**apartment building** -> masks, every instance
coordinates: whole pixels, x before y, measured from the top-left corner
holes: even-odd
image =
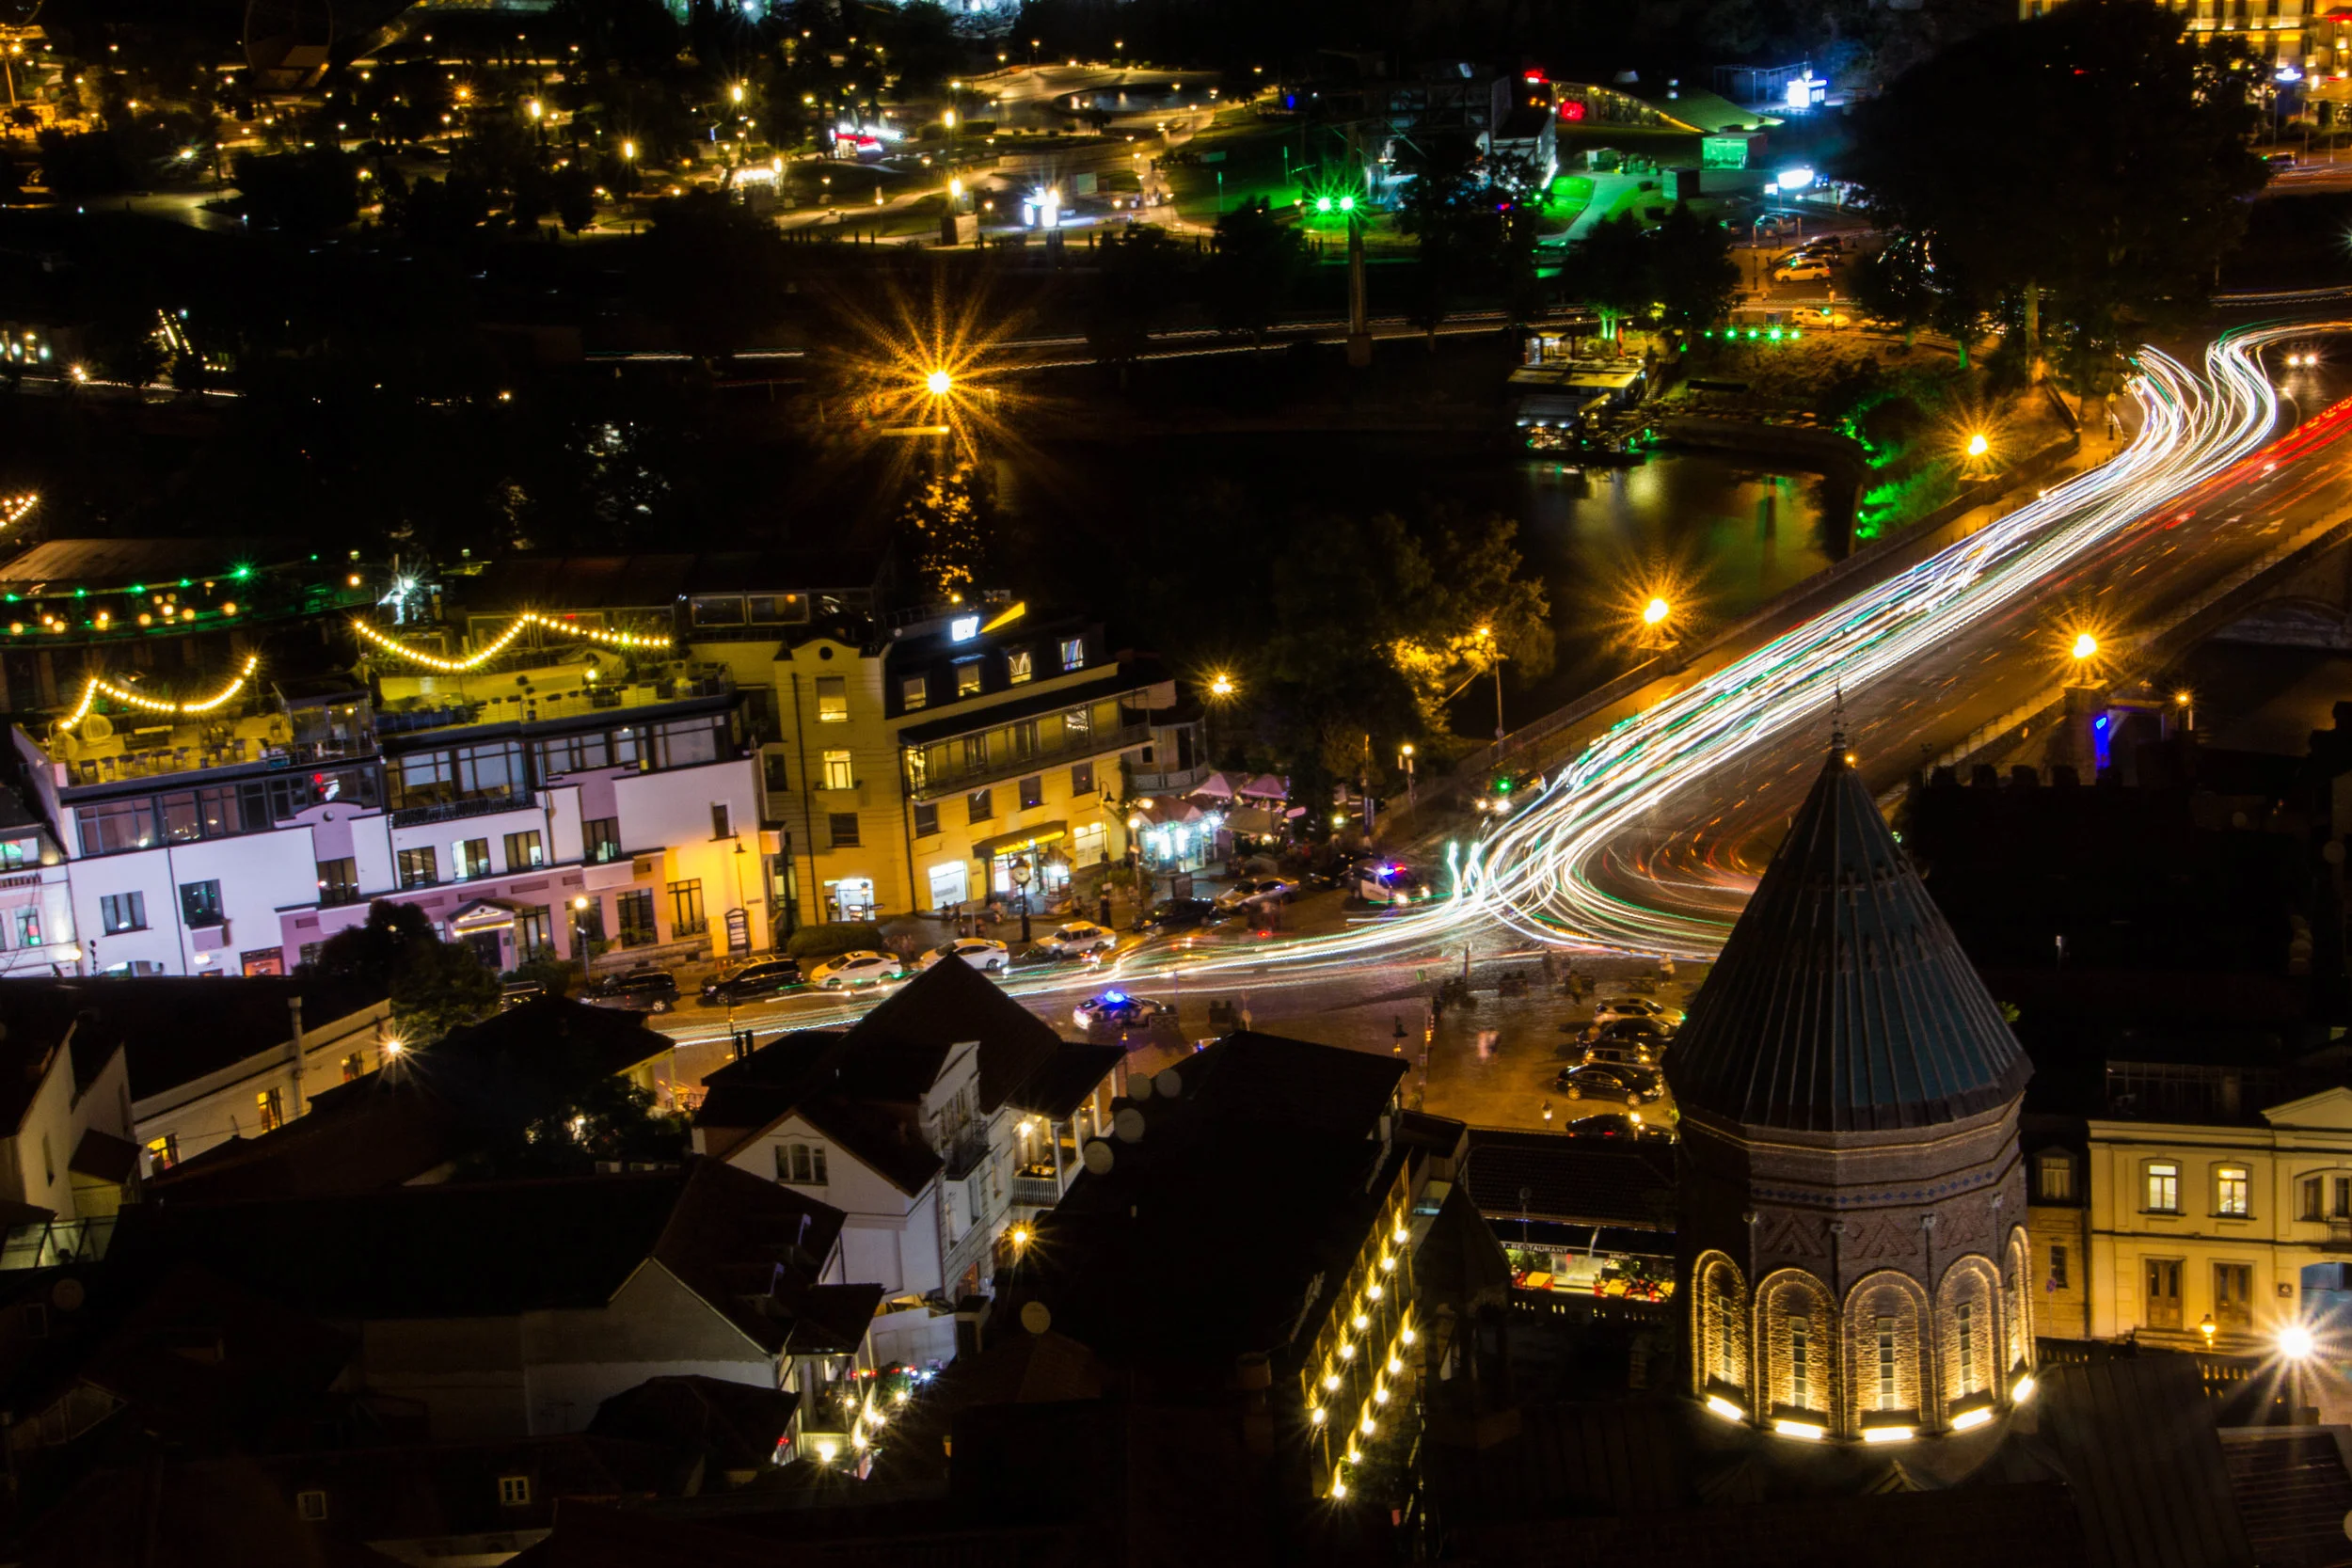
[[[2045,1146],[2036,1155],[2037,1210],[2078,1173],[2088,1200],[2080,1230],[2088,1249],[2081,1280],[2086,1336],[2259,1354],[2301,1310],[2305,1270],[2352,1259],[2352,1090],[2338,1086],[2270,1105],[2249,1094],[2243,1115],[2232,1108],[2200,1119],[2138,1120],[2111,1116],[2086,1120],[2082,1171],[2073,1172],[2063,1145]],[[2054,1226],[2033,1226],[2044,1249],[2056,1240]],[[2212,1069],[2217,1083],[2237,1069]]]
[[[2352,22],[2352,12],[2308,7],[2305,0],[2159,0],[2181,16],[2184,29],[2197,39],[2232,38],[2242,40],[2257,60],[2280,67],[2298,67],[2315,72],[2333,72],[2345,56],[2347,22]],[[2063,0],[2018,0],[2021,21],[2049,14]]]
[[[371,899],[412,902],[500,970],[540,949],[566,958],[612,946],[680,957],[768,944],[755,865],[760,801],[741,706],[723,671],[696,670],[655,648],[624,655],[553,634],[482,672],[415,673],[391,657],[375,682],[333,674],[264,682],[254,657],[211,690],[175,691],[175,702],[211,704],[201,713],[113,716],[95,709],[13,737],[29,785],[66,856],[81,974],[285,974],[334,932],[363,921]]]

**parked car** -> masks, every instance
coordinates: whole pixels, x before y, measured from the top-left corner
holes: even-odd
[[[897,956],[873,950],[851,950],[820,963],[807,974],[808,984],[827,990],[835,990],[883,983],[903,977],[903,967]]]
[[[507,983],[501,988],[500,1006],[502,1011],[522,1006],[546,995],[546,987],[535,980]]]
[[[721,972],[704,984],[700,995],[704,1006],[722,1006],[766,999],[801,986],[803,978],[799,961],[787,958],[756,958]]]
[[[1225,913],[1235,913],[1287,900],[1298,891],[1296,881],[1277,877],[1239,880],[1215,900],[1215,909]]]
[[[1173,1008],[1166,1004],[1132,996],[1119,990],[1109,990],[1079,1003],[1073,1010],[1073,1021],[1080,1029],[1090,1029],[1097,1024],[1123,1028],[1144,1027],[1161,1017],[1172,1015]]]
[[[1563,1068],[1555,1078],[1555,1086],[1572,1099],[1598,1099],[1633,1104],[1659,1097],[1661,1090],[1657,1074],[1639,1068],[1586,1065]]]
[[[1851,325],[1851,317],[1848,312],[1830,307],[1798,307],[1786,311],[1786,324],[1800,328],[1825,329]]]
[[[1830,279],[1833,274],[1829,261],[1824,257],[1797,255],[1787,258],[1773,268],[1774,279],[1787,282]]]
[[[1594,1019],[1595,1023],[1603,1024],[1621,1019],[1645,1018],[1665,1024],[1679,1024],[1684,1016],[1681,1010],[1643,997],[1626,997],[1604,1000],[1596,1005]]]
[[[622,1010],[657,1013],[669,1011],[675,1006],[678,992],[675,976],[665,971],[649,969],[635,971],[598,982],[582,994],[581,1000],[589,1005]]]
[[[1657,1055],[1662,1052],[1663,1042],[1634,1041],[1596,1043],[1586,1047],[1580,1065],[1602,1068],[1648,1070],[1653,1069]]]
[[[990,939],[960,938],[943,943],[926,952],[918,961],[917,968],[925,971],[950,959],[959,960],[985,973],[1003,972],[1010,962],[1007,943]]]
[[[1391,862],[1375,862],[1360,867],[1357,873],[1355,890],[1358,896],[1372,904],[1399,908],[1435,899],[1435,891],[1413,868]]]
[[[1665,1129],[1652,1126],[1627,1115],[1608,1113],[1580,1118],[1567,1122],[1562,1131],[1570,1137],[1631,1140],[1670,1138],[1672,1134]]]
[[[1075,921],[1064,925],[1038,941],[1035,946],[1057,957],[1071,957],[1109,950],[1117,945],[1118,939],[1116,933],[1102,926],[1090,922]]]
[[[1594,1043],[1643,1044],[1655,1053],[1673,1037],[1673,1026],[1652,1018],[1629,1018],[1615,1019],[1597,1026],[1589,1038]]]
[[[1171,898],[1161,900],[1152,905],[1142,923],[1146,930],[1166,931],[1200,927],[1210,923],[1219,912],[1218,906],[1210,900],[1195,898]]]

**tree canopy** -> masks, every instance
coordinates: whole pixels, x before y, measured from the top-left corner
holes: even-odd
[[[366,923],[329,937],[307,970],[321,976],[361,980],[386,986],[392,1006],[392,1020],[403,1039],[411,1046],[430,1045],[452,1029],[486,1016],[498,1005],[499,982],[466,945],[441,942],[424,913],[413,906],[378,901],[371,906]]]
[[[1994,27],[1950,47],[1899,76],[1885,94],[1859,107],[1853,148],[1836,171],[1859,185],[1878,225],[1922,244],[1944,317],[1956,325],[1998,307],[2019,317],[2038,298],[2044,330],[2082,375],[2115,367],[2151,326],[2176,321],[2201,304],[2218,263],[2245,230],[2245,198],[2262,185],[2265,170],[2247,144],[2257,124],[2255,62],[2231,39],[2200,43],[2184,35],[2178,14],[2144,0],[2070,0],[2044,16]],[[1901,319],[1917,319],[1915,300]]]

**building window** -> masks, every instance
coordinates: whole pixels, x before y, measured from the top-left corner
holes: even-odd
[[[18,944],[22,947],[40,946],[43,942],[40,910],[28,907],[18,911],[16,914]]]
[[[408,889],[433,886],[438,881],[437,850],[430,847],[400,850],[397,856],[398,881],[402,888]]]
[[[921,709],[928,705],[928,674],[919,673],[903,677],[901,681],[902,710],[913,711]]]
[[[1809,1318],[1796,1317],[1788,1320],[1791,1378],[1791,1403],[1804,1408],[1809,1402]]]
[[[2144,1210],[2153,1213],[2177,1213],[2179,1210],[2179,1168],[2177,1164],[2169,1162],[2150,1162],[2144,1168]]]
[[[977,660],[968,659],[958,662],[955,666],[956,693],[959,699],[977,694],[982,689],[982,672]]]
[[[794,1184],[824,1186],[828,1184],[827,1153],[823,1147],[796,1142],[775,1146],[777,1180]]]
[[[2074,1163],[2070,1154],[2061,1150],[2045,1150],[2037,1156],[2036,1166],[2038,1196],[2042,1201],[2060,1203],[2073,1202],[2074,1196]]]
[[[2068,1247],[2061,1243],[2053,1243],[2049,1249],[2049,1270],[2047,1287],[2052,1291],[2071,1290]]]
[[[529,1476],[501,1476],[498,1481],[499,1502],[504,1506],[528,1506],[532,1499],[532,1487]]]
[[[2252,1329],[2250,1265],[2240,1263],[2216,1263],[2214,1267],[2214,1315],[2217,1328],[2227,1332],[2249,1332]]]
[[[114,934],[148,928],[143,895],[140,891],[103,895],[100,900],[101,925],[105,933]]]
[[[731,805],[726,802],[711,802],[710,811],[713,841],[733,838]]]
[[[145,1146],[148,1158],[148,1169],[151,1176],[168,1170],[178,1162],[176,1133],[167,1133],[149,1141]]]
[[[2250,1213],[2249,1170],[2239,1166],[2220,1166],[2216,1171],[2216,1214],[2229,1217],[2246,1217]]]
[[[339,905],[356,901],[359,893],[356,858],[346,857],[315,863],[321,905]]]
[[[981,789],[970,793],[967,801],[969,821],[975,824],[990,820],[994,816],[991,790]]]
[[[1091,715],[1088,708],[1080,707],[1066,711],[1062,717],[1065,740],[1074,743],[1091,735]]]
[[[624,948],[649,945],[659,941],[654,916],[653,896],[651,889],[637,889],[623,892],[616,895],[620,943]]]
[[[363,1076],[367,1069],[364,1058],[359,1053],[354,1053],[345,1056],[341,1063],[342,1082],[349,1084]]]
[[[672,940],[702,934],[708,929],[703,902],[702,880],[695,879],[669,883],[667,889],[672,904]]]
[[[2323,1178],[2308,1177],[2298,1181],[2298,1217],[2304,1221],[2318,1221],[2324,1219]]]
[[[2179,1259],[2147,1259],[2145,1262],[2147,1324],[2151,1327],[2175,1329],[2180,1328],[2182,1318],[2181,1287],[2182,1263]]]
[[[548,905],[526,905],[517,908],[516,914],[516,935],[517,962],[530,961],[532,958],[552,957],[550,911]]]
[[[298,1517],[306,1522],[318,1523],[326,1521],[328,1517],[326,1492],[313,1489],[298,1492],[296,1498]]]
[[[847,751],[836,750],[824,752],[822,755],[824,781],[822,787],[831,790],[845,790],[854,787],[854,782],[851,753]]]
[[[1012,685],[1024,684],[1031,680],[1034,673],[1033,656],[1030,650],[1025,648],[1009,650],[1007,655],[1009,683]]]
[[[281,1090],[276,1086],[257,1093],[257,1113],[262,1132],[274,1131],[284,1124],[284,1117]]]
[[[587,860],[593,863],[607,863],[620,858],[622,852],[616,816],[584,820],[582,824],[583,849]]]
[[[1877,1389],[1877,1407],[1882,1410],[1899,1409],[1897,1371],[1897,1341],[1898,1321],[1894,1316],[1881,1315],[1875,1319]]]
[[[84,855],[87,857],[144,848],[154,842],[153,816],[150,801],[142,800],[79,806],[74,809]]]
[[[815,680],[818,722],[846,722],[850,717],[845,676],[817,676]]]
[[[1012,757],[1024,759],[1036,755],[1040,749],[1040,726],[1038,721],[1027,721],[1010,726],[1007,732]]]
[[[1090,762],[1073,765],[1071,769],[1071,791],[1073,796],[1083,796],[1094,793],[1095,787],[1094,765]]]
[[[492,870],[487,838],[454,841],[452,846],[455,879],[461,880],[488,876]]]
[[[215,879],[180,885],[183,922],[189,928],[211,928],[225,925],[225,914],[222,908],[221,884]]]
[[[1975,1303],[1963,1302],[1958,1305],[1955,1312],[1960,1386],[1959,1392],[1963,1395],[1974,1390],[1977,1386],[1976,1366]]]
[[[1042,776],[1028,776],[1021,779],[1018,784],[1021,809],[1033,809],[1043,804]]]
[[[1083,638],[1063,639],[1059,643],[1060,664],[1061,670],[1066,673],[1082,669],[1086,660]]]
[[[853,847],[860,846],[860,818],[855,812],[827,814],[831,845],[834,848]]]
[[[964,736],[961,740],[962,763],[966,769],[978,769],[987,767],[989,759],[989,749],[987,736],[982,734]]]
[[[937,835],[940,832],[938,807],[936,803],[916,802],[913,807],[914,832],[918,838]]]
[[[546,861],[542,832],[536,829],[504,835],[505,864],[509,872],[544,865]]]
[[[708,764],[719,760],[723,720],[700,718],[655,725],[652,735],[655,768],[664,769]]]

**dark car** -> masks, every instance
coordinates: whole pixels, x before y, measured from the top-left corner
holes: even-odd
[[[1603,1114],[1581,1118],[1567,1122],[1562,1131],[1571,1137],[1628,1140],[1661,1139],[1671,1136],[1665,1130],[1638,1122],[1624,1115]]]
[[[1642,1043],[1650,1045],[1653,1049],[1661,1043],[1671,1040],[1675,1032],[1672,1026],[1650,1018],[1622,1017],[1597,1026],[1588,1038],[1595,1042]]]
[[[770,997],[801,986],[803,977],[798,961],[790,958],[765,958],[753,960],[707,980],[701,989],[700,999],[707,1007],[739,1005]]]
[[[1143,921],[1144,929],[1163,931],[1197,927],[1210,923],[1221,913],[1212,901],[1199,898],[1171,898],[1160,900],[1153,905]]]
[[[509,982],[501,987],[499,1006],[502,1011],[520,1006],[543,997],[547,994],[546,988],[542,983],[534,981]]]
[[[1656,1097],[1658,1087],[1655,1076],[1637,1069],[1613,1067],[1580,1066],[1563,1069],[1556,1077],[1555,1087],[1565,1092],[1569,1099],[1592,1099],[1625,1103]]]
[[[580,998],[588,1005],[622,1010],[644,1012],[667,1012],[675,1006],[678,992],[675,976],[662,970],[643,970],[613,977],[593,986]]]

